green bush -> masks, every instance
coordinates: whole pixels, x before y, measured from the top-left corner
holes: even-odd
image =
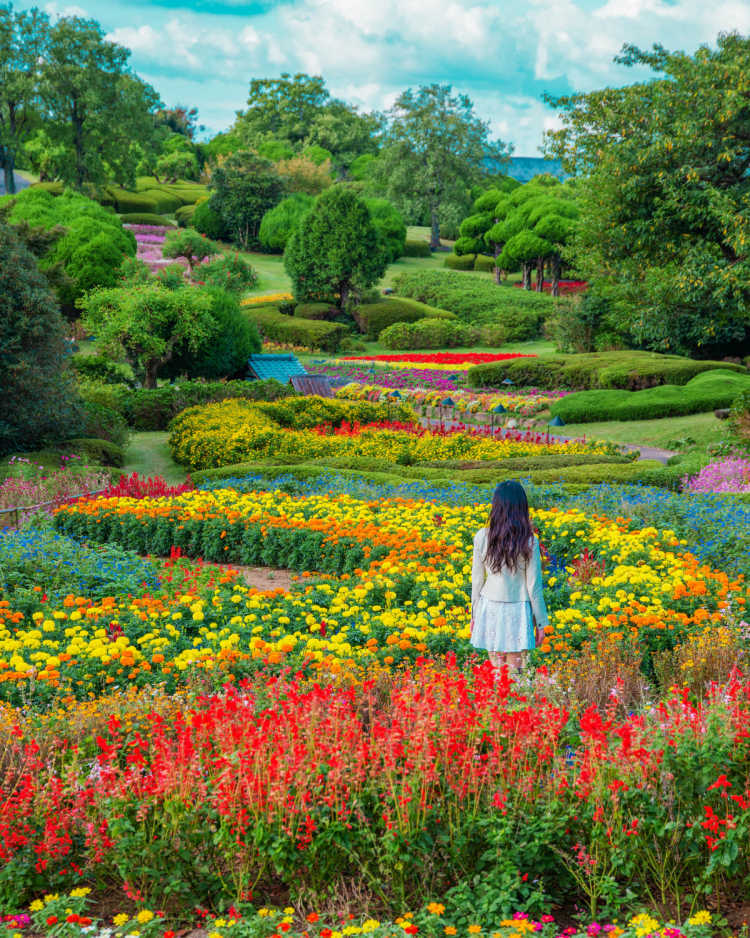
[[[399,274],[394,280],[394,289],[399,296],[408,297],[451,311],[465,321],[473,325],[500,323],[506,328],[508,341],[525,341],[539,336],[545,319],[553,315],[556,301],[548,295],[529,292],[516,287],[495,284],[491,279],[464,276],[461,272],[422,271]]]
[[[186,408],[224,399],[240,398],[255,401],[271,401],[294,394],[293,389],[274,380],[261,381],[236,381],[222,382],[184,381],[159,387],[155,389],[132,389],[122,386],[85,385],[80,392],[85,399],[118,411],[131,428],[138,431],[156,431],[165,430],[176,415]]]
[[[182,199],[170,192],[165,188],[152,188],[139,193],[139,196],[152,199],[157,207],[157,214],[172,214],[184,204]]]
[[[212,208],[209,201],[203,201],[192,207],[190,225],[200,233],[211,239],[225,239],[227,235],[226,227],[219,213]]]
[[[479,333],[477,329],[457,320],[424,318],[414,322],[400,322],[388,327],[380,333],[379,340],[387,349],[396,350],[454,348],[471,346],[479,342]]]
[[[650,419],[699,413],[730,406],[742,391],[750,392],[750,375],[737,374],[723,370],[713,370],[698,375],[682,386],[668,384],[639,391],[615,390],[593,390],[577,392],[555,402],[551,408],[552,414],[561,418],[567,423],[581,423],[612,420],[620,421]]]
[[[262,336],[271,341],[302,346],[314,350],[334,352],[338,349],[341,341],[348,331],[341,323],[324,322],[283,315],[273,306],[255,308],[245,307],[243,312],[257,327]]]
[[[430,257],[432,253],[428,242],[412,239],[407,239],[405,242],[403,254],[404,257]]]
[[[113,199],[116,210],[120,214],[143,213],[160,214],[159,203],[151,194],[146,194],[138,192],[133,192],[117,187],[108,187],[108,195]]]
[[[667,356],[656,353],[630,350],[592,353],[576,355],[553,355],[536,358],[523,358],[474,366],[467,372],[467,383],[472,387],[500,387],[506,378],[522,386],[532,385],[549,389],[570,388],[585,390],[599,388],[617,388],[635,390],[667,384],[683,385],[702,372],[717,369],[741,373],[745,371],[741,366],[722,362],[696,361],[676,356]]]
[[[175,216],[180,227],[192,227],[192,219],[197,206],[193,205],[184,205],[175,212]]]
[[[77,354],[72,356],[71,363],[73,369],[80,380],[91,381],[106,384],[117,384],[134,385],[132,370],[126,365],[114,361],[104,355],[85,355]]]
[[[258,280],[257,274],[253,267],[236,252],[221,255],[209,263],[202,265],[197,273],[201,281],[208,285],[240,295],[254,286]]]
[[[103,466],[122,467],[125,461],[125,452],[123,447],[104,439],[88,438],[76,438],[66,441],[58,447],[68,453],[73,453],[79,456],[85,461]]]
[[[294,311],[294,316],[306,319],[315,320],[329,320],[334,318],[340,312],[335,306],[329,303],[302,303],[295,306]]]
[[[453,254],[447,254],[444,260],[444,266],[449,269],[463,271],[473,270],[476,257],[476,254],[461,254],[463,255]]]
[[[403,256],[407,231],[405,223],[401,214],[389,200],[381,198],[366,198],[365,203],[369,210],[372,221],[376,229],[379,243],[388,263],[394,262]]]
[[[474,270],[484,272],[493,273],[496,267],[495,258],[484,254],[477,254],[474,265]]]
[[[262,249],[271,253],[283,253],[289,238],[298,225],[301,219],[310,209],[314,201],[313,197],[305,193],[294,193],[283,200],[265,213],[260,225],[258,239]]]
[[[128,438],[128,426],[121,412],[114,408],[88,397],[82,388],[83,408],[83,437],[102,439],[121,447],[126,445]]]
[[[731,431],[737,439],[742,447],[746,449],[750,449],[750,390],[746,390],[736,398],[732,405],[730,413],[729,424]]]
[[[456,318],[450,312],[409,299],[398,297],[392,297],[373,303],[364,304],[356,308],[354,312],[354,317],[359,327],[360,331],[372,339],[377,339],[382,331],[393,324],[401,322],[415,322],[420,319],[428,317],[434,319],[451,319]]]
[[[120,219],[123,224],[142,225],[148,225],[172,227],[174,223],[162,215],[146,213],[129,213],[120,216]]]

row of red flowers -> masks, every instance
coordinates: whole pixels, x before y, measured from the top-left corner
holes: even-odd
[[[439,352],[435,353],[412,353],[384,354],[365,356],[348,356],[343,359],[347,361],[373,361],[419,363],[455,365],[466,363],[477,364],[509,360],[524,357],[538,357],[533,355],[518,353],[458,353]]]
[[[427,435],[445,437],[461,433],[471,437],[490,437],[515,442],[526,442],[536,444],[547,444],[560,442],[557,438],[550,436],[549,431],[541,432],[526,430],[510,429],[488,425],[475,426],[462,423],[434,424],[427,426],[399,421],[382,421],[363,424],[345,421],[336,428],[330,423],[319,424],[310,431],[320,436],[335,436],[354,437],[367,432],[388,430],[386,431],[408,433],[418,437]],[[582,438],[572,442],[586,442]]]

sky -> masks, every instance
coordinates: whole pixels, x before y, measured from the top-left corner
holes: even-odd
[[[139,76],[154,86],[166,105],[197,106],[206,137],[230,127],[236,111],[245,107],[250,78],[300,72],[323,75],[332,94],[366,110],[387,109],[404,88],[437,82],[469,95],[497,138],[513,144],[516,156],[537,156],[545,130],[557,127],[556,113],[541,100],[545,92],[556,95],[626,84],[647,75],[612,62],[625,41],[648,48],[655,43],[693,53],[702,44],[714,45],[718,32],[750,33],[750,0],[439,0],[129,0],[79,0],[72,6],[64,0],[21,2],[15,8],[42,7],[52,15],[80,15],[99,20],[110,39],[132,49],[131,64]]]

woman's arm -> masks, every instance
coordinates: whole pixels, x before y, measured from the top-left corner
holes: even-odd
[[[486,574],[484,563],[484,529],[480,529],[476,534],[474,538],[472,569],[472,587],[471,600],[472,608],[471,612],[473,620],[475,606],[485,582]]]
[[[529,599],[531,603],[533,615],[538,629],[544,629],[548,624],[548,615],[544,598],[541,562],[541,554],[538,539],[534,537],[532,555],[526,567],[526,583]]]

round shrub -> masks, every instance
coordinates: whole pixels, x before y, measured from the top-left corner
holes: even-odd
[[[125,365],[114,361],[103,355],[77,355],[72,356],[71,363],[74,370],[79,379],[106,384],[125,385],[134,386],[134,382],[131,369]]]
[[[84,395],[83,400],[83,435],[88,438],[102,439],[121,447],[125,446],[128,438],[128,426],[121,413],[117,410]]]
[[[197,274],[204,283],[236,294],[241,294],[255,285],[258,279],[257,273],[251,265],[236,253],[224,254],[207,264],[201,266]]]
[[[406,239],[403,252],[403,257],[430,257],[432,253],[428,242],[412,239]]]
[[[125,224],[138,224],[160,226],[173,226],[173,223],[167,218],[159,214],[143,213],[127,213],[120,216],[120,220]]]
[[[329,303],[303,303],[297,305],[294,310],[294,316],[312,320],[333,320],[339,312],[337,308]]]
[[[462,255],[454,254],[448,254],[444,260],[444,266],[449,269],[465,271],[473,270],[476,257],[476,255],[467,253]]]
[[[283,253],[287,242],[292,233],[314,202],[314,198],[306,193],[294,193],[280,202],[264,214],[259,231],[259,242],[263,250],[272,253]]]
[[[424,348],[435,349],[475,345],[479,337],[478,330],[455,320],[426,318],[410,323],[397,323],[382,331],[378,339],[386,348],[394,350],[406,350]]]
[[[184,205],[175,211],[175,215],[177,222],[180,227],[187,227],[192,226],[192,220],[195,209],[198,206],[192,205]]]
[[[496,269],[495,258],[484,254],[477,254],[474,265],[474,270],[492,273]]]
[[[407,229],[402,216],[389,200],[380,198],[369,198],[364,200],[369,210],[372,221],[376,229],[381,247],[384,252],[388,262],[393,262],[399,259],[404,253]]]
[[[226,227],[220,215],[210,205],[209,200],[197,203],[192,211],[190,225],[200,233],[211,239],[225,239],[227,235]]]

